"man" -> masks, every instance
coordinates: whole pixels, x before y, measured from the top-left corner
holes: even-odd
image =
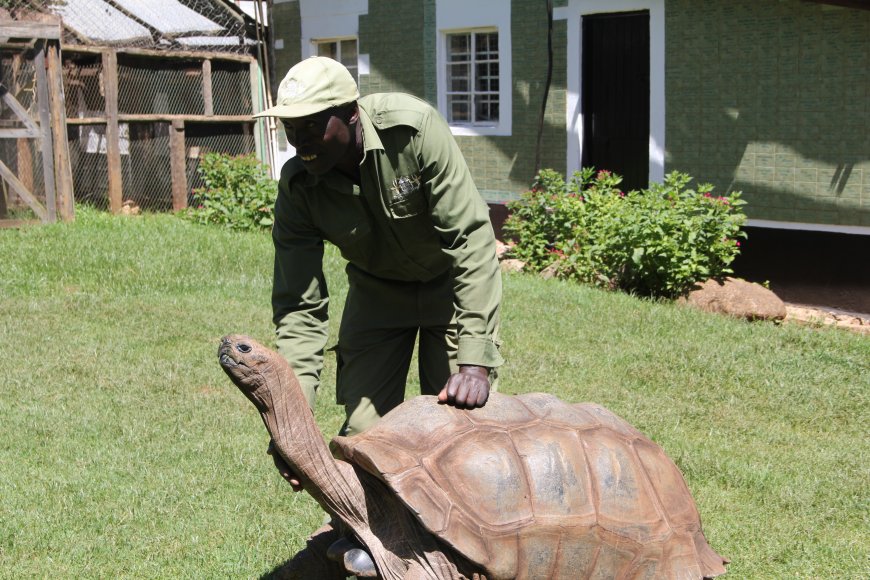
[[[347,435],[359,434],[404,400],[405,384],[417,336],[421,391],[463,409],[485,405],[497,367],[502,364],[497,338],[501,285],[494,235],[487,209],[446,123],[430,105],[412,96],[396,93],[361,96],[349,71],[332,59],[314,56],[292,67],[279,86],[277,105],[256,116],[278,116],[297,155],[282,167],[273,231],[275,251],[273,309],[278,351],[290,362],[313,409],[327,338],[328,293],[322,267],[325,240],[335,244],[347,260],[348,292],[335,349],[337,356],[337,401],[345,406],[347,419],[340,433]],[[297,492],[302,486],[276,453],[275,464]],[[331,543],[335,535],[322,534]]]

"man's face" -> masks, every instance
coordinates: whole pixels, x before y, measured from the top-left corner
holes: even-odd
[[[297,118],[285,118],[281,119],[289,144],[295,148],[298,156],[302,159],[305,168],[310,174],[319,175],[325,174],[339,163],[345,155],[352,154],[353,138],[352,129],[346,120],[345,111],[338,108],[332,108],[309,116]]]

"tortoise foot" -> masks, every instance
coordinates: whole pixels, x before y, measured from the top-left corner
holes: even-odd
[[[334,562],[340,562],[348,573],[352,574],[357,577],[366,578],[373,578],[377,577],[377,569],[370,555],[362,548],[347,537],[344,537],[339,539],[330,546],[327,552],[327,556]]]

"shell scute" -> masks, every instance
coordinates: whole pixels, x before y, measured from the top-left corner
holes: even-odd
[[[596,436],[584,438],[583,442],[593,475],[593,489],[597,499],[598,522],[604,529],[637,542],[647,542],[661,539],[671,531],[659,507],[656,495],[650,487],[643,469],[632,446],[603,428],[595,432]]]
[[[679,528],[691,527],[696,528],[700,517],[694,502],[687,502],[685,498],[690,496],[690,492],[681,473],[675,464],[664,452],[660,447],[651,441],[644,439],[635,442],[634,446],[647,475],[656,491],[664,509],[665,515],[673,526]]]
[[[590,476],[582,444],[574,431],[567,429],[555,429],[543,423],[534,424],[511,431],[512,440],[517,452],[522,459],[529,480],[533,510],[536,517],[549,517],[570,518],[562,525],[593,525],[597,519],[593,501]]]
[[[533,414],[548,424],[574,429],[590,428],[598,426],[598,422],[592,414],[581,405],[569,405],[555,396],[547,393],[530,393],[516,396],[515,398],[522,402]]]
[[[480,428],[461,436],[462,445],[446,444],[428,454],[422,462],[427,471],[443,486],[462,510],[471,515],[483,526],[493,529],[508,525],[514,526],[533,517],[528,479],[508,433],[502,430]]]

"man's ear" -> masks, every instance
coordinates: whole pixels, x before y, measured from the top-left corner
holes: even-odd
[[[359,120],[359,112],[358,103],[354,102],[349,105],[348,112],[349,116],[348,121],[349,124],[356,124]]]

